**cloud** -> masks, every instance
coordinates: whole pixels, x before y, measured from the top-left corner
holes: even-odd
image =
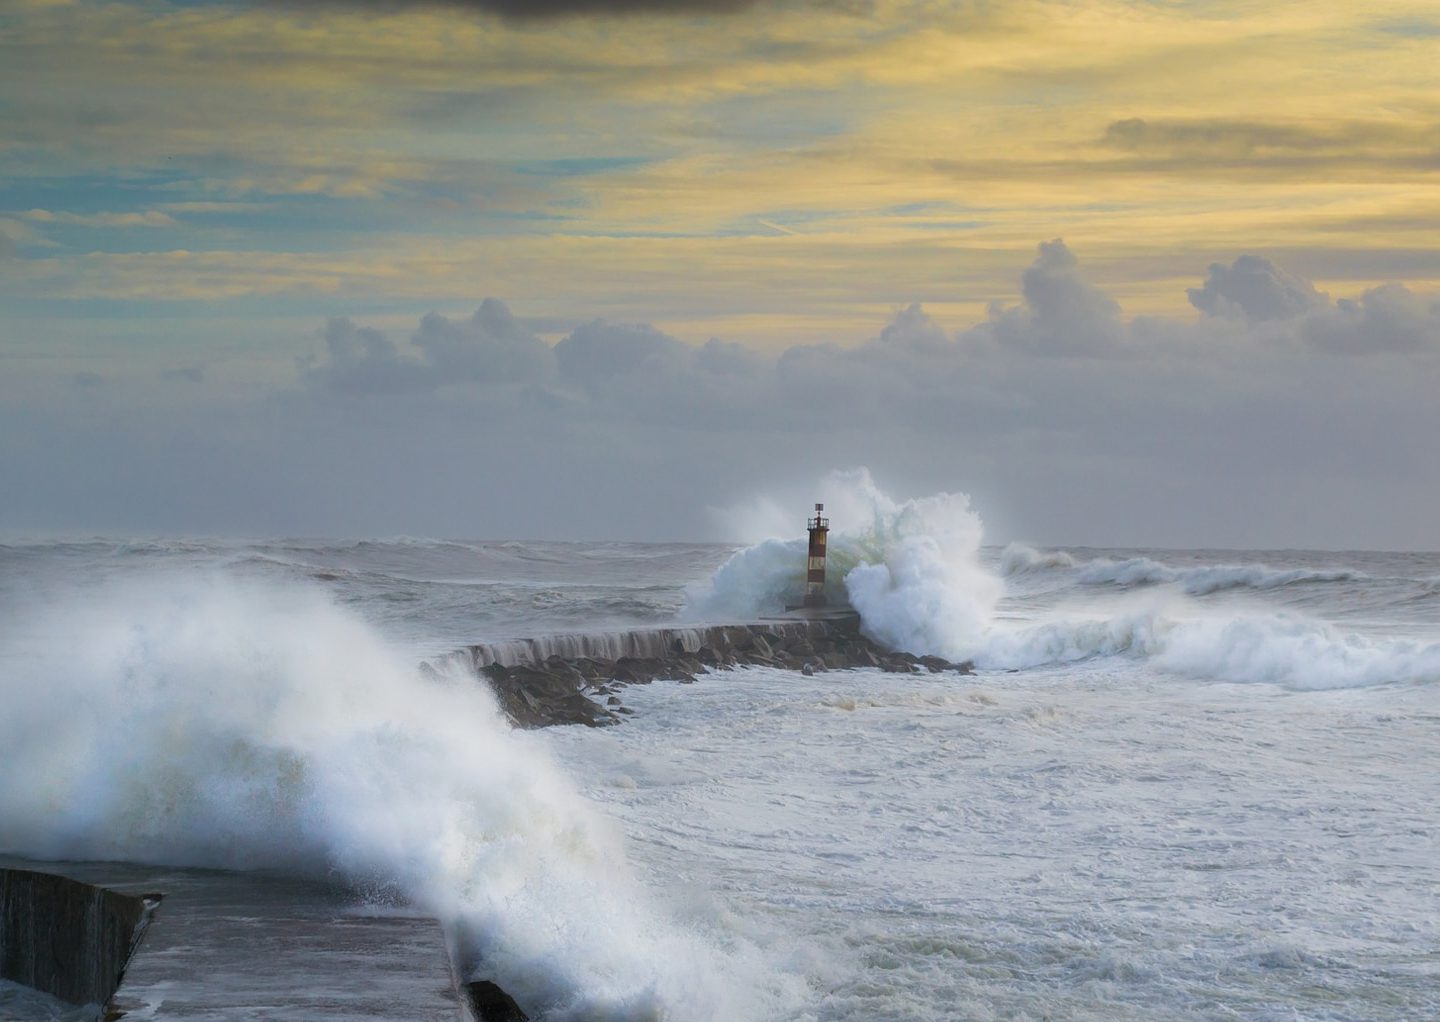
[[[1434,132],[1423,124],[1382,121],[1254,121],[1222,118],[1156,119],[1129,118],[1110,123],[1101,142],[1110,147],[1130,151],[1216,159],[1252,158],[1268,155],[1357,153],[1378,148],[1429,151]]]
[[[204,382],[204,368],[197,366],[162,369],[158,374],[159,378],[168,382],[198,384]]]
[[[328,321],[324,333],[326,361],[301,363],[302,380],[311,388],[342,394],[392,395],[433,389],[438,384],[432,368],[413,357],[402,355],[383,333],[375,329],[358,326],[348,318],[338,317]]]
[[[640,371],[660,368],[662,363],[684,360],[686,352],[684,344],[646,324],[614,324],[597,319],[580,327],[554,347],[560,380],[588,389],[603,387],[617,377]]]
[[[512,18],[537,19],[579,15],[603,17],[642,14],[732,14],[758,5],[763,0],[405,0],[375,0],[379,5],[396,8],[444,6],[493,12]]]
[[[1125,335],[1118,303],[1082,276],[1077,259],[1060,238],[1040,244],[1038,257],[1022,276],[1023,305],[1011,307],[995,306],[983,331],[1003,346],[1038,354],[1080,356],[1106,356],[1121,352]]]
[[[1239,317],[1251,322],[1288,319],[1328,304],[1328,297],[1314,288],[1310,282],[1286,272],[1268,260],[1254,255],[1241,255],[1229,266],[1211,263],[1204,285],[1186,290],[1190,303],[1206,315]]]
[[[1304,338],[1319,349],[1340,354],[1355,355],[1378,353],[1414,353],[1426,348],[1440,350],[1440,300],[1420,298],[1401,283],[1391,283],[1366,291],[1358,300],[1342,299],[1332,308],[1306,319],[1302,329]]]
[[[496,298],[486,298],[469,321],[456,322],[434,313],[425,316],[412,340],[436,375],[436,382],[540,383],[550,375],[553,360],[548,346],[528,330],[517,324],[508,307]]]
[[[456,321],[435,313],[425,315],[410,340],[410,351],[402,351],[379,330],[360,326],[345,317],[331,319],[324,330],[325,358],[301,360],[301,380],[310,389],[338,394],[390,395],[431,392],[447,386],[474,385],[539,384],[553,376],[555,357],[550,347],[516,321],[505,303],[487,297],[469,320]]]
[[[166,213],[156,210],[120,213],[106,212],[83,214],[61,211],[51,211],[37,208],[19,214],[32,222],[100,228],[131,227],[169,227],[177,225],[177,221]]]
[[[403,350],[379,331],[340,317],[326,327],[324,357],[302,363],[301,380],[312,390],[351,395],[432,393],[445,388],[522,388],[581,413],[587,408],[635,421],[744,427],[760,424],[801,432],[850,422],[906,420],[919,425],[948,418],[948,404],[963,392],[975,408],[995,406],[999,389],[975,386],[976,381],[1048,372],[1040,364],[1056,360],[1062,374],[1077,374],[1076,359],[1112,363],[1096,372],[1114,375],[1116,359],[1142,364],[1130,373],[1173,372],[1191,359],[1252,358],[1262,347],[1271,356],[1303,361],[1309,352],[1352,355],[1419,353],[1440,346],[1440,303],[1392,283],[1334,303],[1308,281],[1256,255],[1209,266],[1205,282],[1187,292],[1202,318],[1126,317],[1117,301],[1085,277],[1080,262],[1062,240],[1040,243],[1034,261],[1021,273],[1019,304],[994,303],[987,319],[951,334],[917,302],[897,309],[878,335],[858,346],[798,343],[771,355],[714,337],[701,346],[688,344],[648,323],[584,322],[552,346],[515,318],[504,302],[487,297],[469,320],[427,314]]]
[[[705,507],[734,503],[737,495],[814,477],[835,464],[870,463],[896,487],[919,493],[960,487],[971,491],[1003,534],[1099,544],[1432,546],[1440,473],[1429,440],[1440,431],[1440,314],[1434,297],[1394,283],[1277,319],[1243,315],[1127,316],[1067,247],[1044,243],[1015,282],[1016,297],[973,325],[946,324],[944,314],[916,303],[896,307],[869,337],[761,351],[716,338],[689,344],[653,323],[588,319],[552,344],[498,299],[486,299],[471,316],[425,315],[405,337],[350,318],[331,319],[293,386],[257,401],[221,388],[205,403],[132,373],[109,379],[103,400],[65,384],[69,367],[50,370],[48,395],[0,373],[0,436],[39,436],[55,443],[0,446],[0,471],[24,497],[12,520],[87,527],[86,486],[106,494],[112,514],[134,516],[111,526],[204,530],[695,538]],[[1090,334],[1083,347],[1061,334],[1069,314]],[[584,495],[584,518],[573,516],[575,493]],[[189,382],[179,368],[163,379]]]

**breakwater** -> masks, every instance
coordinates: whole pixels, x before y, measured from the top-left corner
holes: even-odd
[[[859,615],[850,610],[833,610],[749,623],[665,627],[605,632],[560,634],[471,645],[444,659],[464,664],[489,683],[506,715],[518,726],[534,728],[564,724],[615,725],[631,712],[619,694],[626,686],[662,680],[692,683],[702,674],[746,667],[766,667],[812,673],[868,667],[897,673],[940,672],[972,673],[973,665],[889,649],[862,635]]]
[[[93,1005],[98,1013],[108,1007],[145,932],[161,896],[148,893],[141,896],[129,895],[62,876],[25,869],[0,868],[0,978],[32,988],[75,1006]]]
[[[97,862],[35,863],[15,859],[0,861],[0,876],[8,880],[5,904],[29,913],[26,924],[14,930],[7,914],[0,937],[5,952],[37,963],[31,972],[6,976],[73,1004],[93,1004],[98,1017],[133,1017],[169,1022],[261,1018],[275,1022],[459,1022],[467,1017],[484,1022],[507,1018],[493,1009],[488,1015],[467,1004],[472,991],[461,988],[453,975],[447,938],[439,922],[403,907],[367,908],[352,888],[304,877]],[[137,908],[153,908],[155,889],[165,896],[144,932],[144,940],[123,969],[124,981],[111,969],[121,962],[123,929]],[[44,982],[49,963],[59,963],[78,980],[67,986]],[[95,929],[96,911],[116,921]],[[0,1005],[0,1018],[14,1018]]]

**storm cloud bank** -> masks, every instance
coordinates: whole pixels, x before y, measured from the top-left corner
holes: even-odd
[[[900,307],[874,336],[858,344],[807,344],[766,352],[718,339],[689,344],[650,324],[588,320],[561,331],[526,319],[492,296],[467,318],[428,313],[403,337],[346,317],[330,319],[288,386],[261,400],[153,409],[126,403],[118,385],[69,390],[72,414],[62,423],[37,421],[20,405],[6,411],[8,436],[49,434],[47,450],[0,445],[21,522],[92,528],[84,495],[98,492],[151,530],[655,538],[714,538],[705,511],[761,490],[786,494],[804,508],[809,484],[835,466],[867,464],[892,488],[969,490],[997,528],[992,538],[1125,545],[1440,547],[1432,509],[1440,499],[1440,401],[1440,301],[1393,282],[1338,299],[1263,257],[1248,255],[1210,267],[1189,293],[1193,317],[1126,316],[1118,301],[1087,279],[1079,258],[1059,239],[1042,244],[1020,276],[1017,301],[994,303],[983,321],[952,331],[917,304]],[[210,388],[212,375],[190,371],[185,394]]]

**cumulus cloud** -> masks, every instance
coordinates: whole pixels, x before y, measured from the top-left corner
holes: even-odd
[[[898,309],[875,337],[857,346],[811,343],[768,354],[716,338],[696,347],[645,323],[585,322],[551,346],[517,320],[502,301],[488,297],[470,319],[456,321],[434,313],[425,316],[403,351],[377,330],[340,318],[327,324],[324,357],[302,363],[301,380],[311,389],[344,394],[399,394],[433,392],[444,387],[522,387],[633,419],[769,425],[803,431],[855,422],[907,419],[918,424],[944,420],[956,395],[966,391],[973,406],[995,406],[999,388],[975,388],[976,380],[1003,380],[1017,372],[1044,376],[1043,363],[1056,360],[1073,379],[1075,359],[1108,363],[1136,361],[1174,372],[1177,358],[1212,358],[1223,349],[1242,359],[1258,344],[1299,361],[1309,352],[1368,356],[1440,349],[1440,302],[1393,283],[1334,303],[1308,281],[1258,256],[1242,255],[1229,265],[1212,264],[1203,283],[1187,292],[1202,318],[1125,317],[1117,301],[1084,277],[1079,260],[1060,239],[1042,243],[1033,262],[1020,276],[1020,303],[994,305],[986,320],[951,334],[917,302]]]
[[[1394,283],[1334,302],[1309,299],[1287,317],[1264,318],[1265,303],[1234,314],[1131,318],[1084,276],[1083,264],[1059,242],[1046,242],[1017,283],[1019,297],[981,322],[955,331],[918,304],[901,306],[864,341],[847,338],[767,352],[719,339],[690,344],[651,324],[588,320],[554,343],[494,298],[466,317],[426,316],[404,337],[344,317],[331,320],[293,387],[257,405],[243,394],[190,403],[152,377],[145,399],[127,403],[142,378],[116,375],[100,393],[74,389],[62,374],[45,407],[14,384],[0,405],[0,436],[51,436],[53,445],[0,445],[0,470],[25,497],[15,521],[85,525],[85,504],[57,480],[81,480],[139,516],[111,526],[252,531],[524,535],[694,538],[704,507],[821,474],[836,464],[871,463],[895,487],[919,493],[961,488],[971,491],[1001,535],[1020,533],[1065,542],[1196,545],[1325,544],[1432,547],[1440,476],[1430,440],[1440,429],[1440,312],[1433,297]],[[1303,281],[1257,263],[1256,272],[1308,296]],[[190,382],[194,375],[181,367],[164,374],[166,382]],[[1216,296],[1250,293],[1214,285]]]
[[[1304,337],[1317,348],[1338,354],[1399,353],[1415,352],[1425,348],[1440,349],[1440,300],[1420,298],[1401,283],[1390,283],[1367,291],[1357,300],[1341,299],[1336,305],[1306,319],[1302,328]]]
[[[328,321],[324,331],[326,358],[323,362],[307,361],[302,363],[302,379],[311,388],[343,394],[401,394],[432,389],[437,385],[433,369],[419,359],[401,354],[392,342],[379,330],[358,326],[348,318],[338,317]]]
[[[1078,260],[1060,238],[1040,244],[1038,257],[1022,276],[1023,305],[1011,307],[993,306],[987,330],[1001,345],[1038,354],[1084,356],[1114,355],[1120,349],[1124,336],[1119,304],[1081,275]]]
[[[1328,304],[1328,296],[1316,290],[1310,282],[1286,272],[1267,259],[1252,255],[1241,255],[1229,267],[1216,263],[1209,266],[1206,280],[1201,287],[1186,289],[1191,305],[1208,316],[1238,317],[1251,322],[1288,319]]]
[[[455,322],[433,312],[425,316],[412,340],[433,372],[436,383],[463,381],[505,383],[540,383],[550,374],[553,360],[549,347],[531,332],[518,324],[504,302],[487,297],[468,321]]]
[[[411,351],[401,351],[385,334],[342,317],[329,320],[324,332],[325,358],[309,358],[301,361],[301,380],[310,389],[339,394],[401,394],[433,391],[450,384],[532,384],[544,381],[552,373],[553,355],[548,345],[516,323],[506,304],[488,297],[469,320],[455,322],[434,312],[425,316],[410,341]]]
[[[603,386],[614,378],[647,368],[656,369],[662,362],[683,359],[684,345],[647,324],[613,324],[597,320],[583,325],[555,346],[555,354],[560,380],[588,388]]]

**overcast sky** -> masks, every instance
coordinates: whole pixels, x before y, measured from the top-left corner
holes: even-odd
[[[11,0],[0,7],[0,534],[434,535],[485,538],[726,539],[720,509],[765,493],[806,507],[815,479],[860,464],[897,495],[967,491],[995,539],[1059,544],[1440,549],[1440,18],[1430,0],[1369,5],[1271,0],[811,0],[478,0],[450,3]]]

